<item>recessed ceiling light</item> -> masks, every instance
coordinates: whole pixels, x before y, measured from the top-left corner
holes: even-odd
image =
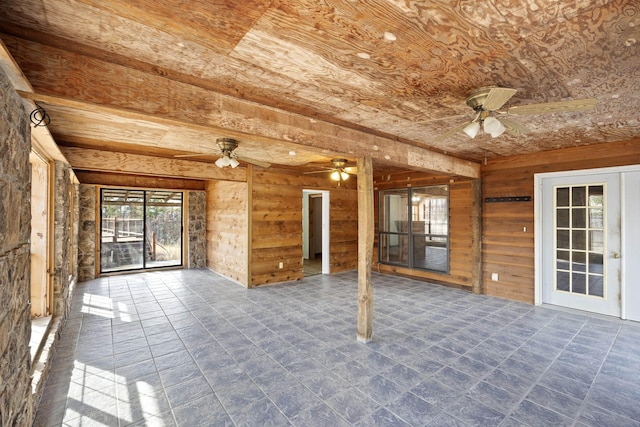
[[[385,32],[384,35],[384,39],[388,41],[396,41],[397,39],[396,35],[390,32]]]
[[[357,54],[358,57],[362,59],[370,59],[370,54],[369,54],[365,52],[361,52]]]
[[[178,42],[177,45],[178,47],[183,48],[185,47],[185,44],[182,42]]]
[[[295,156],[296,154],[297,153],[293,150],[291,150],[290,152],[289,150],[289,155],[291,156]]]

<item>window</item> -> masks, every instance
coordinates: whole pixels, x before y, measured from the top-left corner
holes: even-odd
[[[139,269],[182,266],[182,259],[183,192],[179,191],[163,190],[143,190],[102,188],[101,193],[101,273]]]
[[[426,187],[388,190],[379,192],[379,262],[387,264],[401,265],[412,268],[445,272],[449,270],[448,236],[449,232],[448,186],[444,185]]]

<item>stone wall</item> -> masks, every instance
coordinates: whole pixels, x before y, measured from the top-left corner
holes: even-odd
[[[78,256],[78,281],[86,281],[94,279],[96,275],[96,186],[81,184],[79,191],[79,233]]]
[[[0,426],[31,426],[33,414],[33,403],[31,391],[29,338],[31,331],[30,308],[29,304],[30,292],[30,184],[30,166],[29,162],[30,142],[30,127],[28,121],[28,113],[24,110],[21,99],[16,94],[6,75],[0,70],[0,225],[0,410]]]
[[[76,227],[75,223],[78,219],[72,210],[72,197],[74,197],[74,185],[72,181],[71,166],[56,160],[55,165],[54,198],[55,202],[54,217],[54,281],[53,314],[66,318],[70,310],[72,289],[76,281],[76,269],[72,269],[71,265],[77,265],[77,260],[73,260],[74,250],[77,245],[77,234],[72,234]]]
[[[202,191],[190,191],[188,195],[188,257],[187,268],[206,268],[206,192]]]

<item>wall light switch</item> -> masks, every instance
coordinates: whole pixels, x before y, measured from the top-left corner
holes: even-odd
[[[284,264],[283,264],[282,260],[280,263],[279,261],[279,269],[283,269]]]

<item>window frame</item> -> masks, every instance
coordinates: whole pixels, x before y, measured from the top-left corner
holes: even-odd
[[[445,184],[437,185],[380,190],[378,192],[378,260],[379,264],[398,266],[416,270],[432,272],[443,274],[450,274],[450,186]],[[447,195],[443,197],[446,201],[446,234],[441,234],[430,232],[415,232],[413,223],[418,221],[414,219],[414,215],[417,210],[413,203],[414,194],[432,188],[441,188]],[[444,243],[446,266],[444,269],[431,268],[417,265],[415,258],[415,237],[444,239]],[[395,194],[406,197],[406,211],[403,216],[407,223],[406,232],[386,230],[389,220],[388,215],[387,194]],[[388,240],[389,236],[398,236],[399,239],[406,238],[407,246],[407,255],[406,262],[403,262],[402,256],[399,256],[399,261],[391,261],[385,260],[384,247],[383,242]]]
[[[145,188],[105,186],[100,186],[97,195],[97,209],[100,221],[96,230],[98,242],[98,258],[97,267],[99,275],[103,276],[123,273],[135,271],[149,271],[165,269],[185,268],[185,242],[189,237],[185,235],[186,199],[186,192],[182,190],[176,190],[160,188]],[[103,250],[102,234],[103,224],[103,214],[104,192],[109,191],[140,192],[142,196],[142,234],[142,265],[125,268],[109,269],[105,269],[102,262]],[[157,192],[180,193],[180,242],[179,246],[180,250],[179,263],[164,265],[147,265],[153,262],[147,259],[145,246],[148,239],[147,220],[148,194]]]

